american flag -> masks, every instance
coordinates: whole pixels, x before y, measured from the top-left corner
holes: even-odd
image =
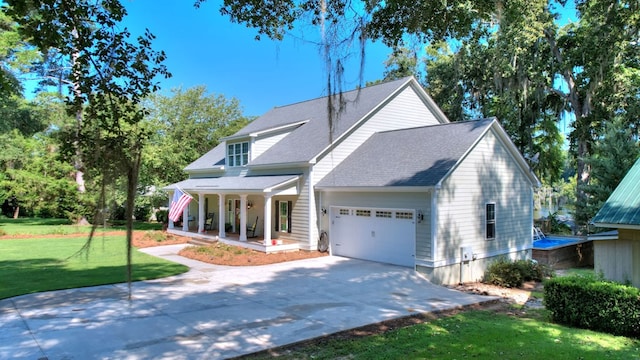
[[[170,207],[169,216],[168,214],[169,219],[175,222],[179,220],[182,214],[184,209],[190,202],[193,198],[189,194],[185,193],[178,189],[177,188],[174,192],[173,198]]]

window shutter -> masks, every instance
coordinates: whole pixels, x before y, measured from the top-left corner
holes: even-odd
[[[288,201],[288,208],[287,219],[288,223],[287,230],[288,228],[288,233],[291,233],[292,223],[292,201]]]
[[[279,231],[279,227],[280,223],[279,224],[280,218],[279,214],[280,202],[276,200],[275,203],[275,231]]]

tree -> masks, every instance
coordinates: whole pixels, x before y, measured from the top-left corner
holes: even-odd
[[[22,95],[22,86],[18,75],[27,70],[31,64],[40,60],[38,52],[28,46],[17,30],[17,26],[13,19],[3,12],[0,12],[0,99]]]
[[[73,179],[68,175],[72,172],[72,167],[59,158],[56,144],[48,137],[40,133],[28,137],[21,134],[17,128],[9,132],[0,134],[0,141],[5,146],[0,156],[0,167],[4,176],[0,180],[0,201],[7,215],[17,218],[20,213],[33,216],[46,217],[69,217],[75,212],[79,202],[74,187]]]
[[[147,119],[153,132],[149,146],[144,152],[143,169],[144,183],[151,185],[161,186],[182,180],[184,175],[183,168],[219,144],[221,138],[231,135],[247,124],[250,120],[242,115],[242,109],[238,100],[234,98],[228,99],[222,95],[208,94],[206,88],[201,86],[184,90],[180,88],[172,90],[171,96],[155,94],[149,98],[147,105],[151,110]]]
[[[597,212],[622,180],[628,171],[640,156],[640,144],[637,136],[623,119],[617,118],[605,126],[605,131],[600,140],[594,144],[593,153],[584,161],[592,169],[592,178],[590,184],[583,184],[582,190],[586,194],[587,202],[580,211],[584,211],[583,217],[590,220]]]
[[[137,184],[142,144],[142,138],[137,131],[130,136],[126,132],[137,125],[146,115],[146,109],[140,106],[143,99],[159,87],[154,77],[170,75],[163,63],[166,54],[152,50],[151,45],[154,36],[148,31],[133,42],[129,39],[131,35],[126,29],[118,30],[118,24],[127,12],[118,0],[108,0],[92,2],[73,0],[41,0],[37,1],[6,1],[10,6],[4,10],[18,22],[21,36],[46,54],[53,50],[67,59],[70,65],[67,104],[69,113],[74,115],[77,121],[76,135],[72,141],[78,157],[75,165],[81,176],[84,166],[109,172],[109,165],[95,156],[90,163],[80,157],[88,152],[105,154],[118,153],[123,155],[121,166],[127,179],[127,225],[128,281],[131,282],[132,220],[135,193]],[[105,182],[114,178],[103,175],[101,188],[105,189]],[[89,142],[97,139],[103,139],[97,147]]]

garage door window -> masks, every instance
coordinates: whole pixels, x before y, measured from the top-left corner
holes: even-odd
[[[396,214],[396,219],[404,219],[413,220],[413,213],[411,212],[397,211]]]
[[[370,217],[371,215],[371,211],[369,210],[362,210],[358,209],[357,211],[356,209],[356,216],[366,217]]]
[[[392,212],[390,211],[376,211],[376,217],[379,218],[392,218]]]
[[[495,239],[496,220],[495,207],[495,203],[487,203],[486,206],[486,212],[485,210],[486,218],[486,239],[489,240]]]

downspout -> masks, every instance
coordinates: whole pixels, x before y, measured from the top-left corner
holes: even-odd
[[[434,263],[436,262],[437,247],[438,241],[437,242],[438,234],[438,191],[442,185],[438,184],[433,188],[431,200],[431,215],[430,219],[431,223],[431,258]]]
[[[311,250],[311,244],[313,244],[315,239],[317,249],[317,236],[320,232],[312,230],[315,228],[317,231],[318,217],[318,213],[315,208],[315,198],[313,182],[313,163],[309,167],[307,183],[308,183],[308,238],[309,250]]]

